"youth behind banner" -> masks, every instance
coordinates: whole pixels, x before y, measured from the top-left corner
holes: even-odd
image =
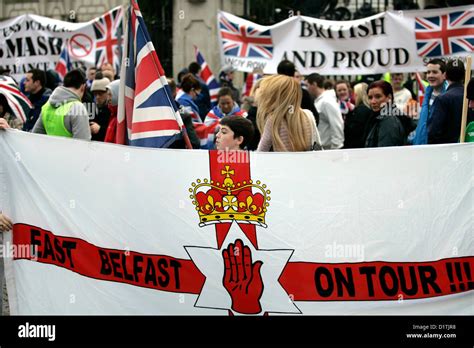
[[[251,72],[258,67],[266,73],[276,73],[278,63],[283,59],[288,59],[294,62],[300,73],[305,74],[316,72],[331,75],[344,75],[375,74],[389,72],[411,72],[424,70],[424,60],[442,56],[461,56],[474,55],[474,6],[465,6],[431,10],[413,11],[384,12],[370,17],[351,21],[331,21],[302,16],[295,16],[271,26],[262,26],[225,12],[218,12],[218,23],[222,65],[230,64],[241,71]]]
[[[474,145],[469,144],[330,151],[325,152],[260,154],[146,149],[44,136],[10,130],[0,133],[0,206],[15,222],[14,231],[6,234],[3,250],[15,249],[14,257],[5,258],[11,314],[181,314],[240,315],[287,314],[300,315],[369,314],[418,315],[473,314],[474,284],[473,196],[472,175]]]

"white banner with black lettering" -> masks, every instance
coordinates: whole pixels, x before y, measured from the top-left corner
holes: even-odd
[[[0,57],[1,65],[11,71],[11,75],[18,80],[31,69],[36,68],[43,70],[54,69],[66,39],[68,43],[68,51],[71,61],[90,66],[95,65],[99,66],[106,62],[110,62],[118,68],[121,60],[121,44],[123,29],[123,7],[116,7],[102,16],[85,23],[73,23],[30,14],[20,16],[0,22]]]
[[[5,261],[11,314],[177,314],[244,315],[423,314],[474,314],[474,239],[472,231],[474,217],[472,172],[474,144],[381,148],[299,153],[259,153],[147,149],[39,135],[11,130],[0,132],[0,207],[14,222],[13,232],[7,232],[1,251]]]
[[[347,21],[331,21],[302,16],[294,16],[272,26],[262,26],[225,12],[218,12],[218,29],[220,42],[222,64],[230,64],[241,71],[251,72],[255,69],[261,69],[266,73],[276,73],[277,64],[284,59],[292,60],[301,74],[306,74],[316,72],[328,75],[378,74],[388,72],[411,72],[424,70],[424,61],[433,57],[474,55],[474,6],[466,6],[431,10],[386,12],[362,19]]]

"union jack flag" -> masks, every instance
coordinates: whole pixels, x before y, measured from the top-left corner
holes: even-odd
[[[99,18],[97,20],[93,25],[96,36],[96,66],[99,67],[106,63],[111,63],[114,67],[116,71],[120,71],[120,65],[122,54],[122,43],[123,27],[122,23],[123,17],[123,12],[122,7],[117,7]]]
[[[203,56],[200,52],[197,46],[194,46],[195,51],[195,55],[197,63],[201,66],[201,71],[200,75],[201,79],[205,82],[209,89],[210,97],[212,106],[217,105],[217,97],[220,87],[219,83],[218,83],[208,65]]]
[[[242,89],[242,96],[250,96],[251,91],[256,82],[264,76],[261,74],[256,73],[252,73],[247,75],[246,81]]]
[[[255,28],[250,24],[236,23],[228,19],[221,13],[219,13],[219,28],[223,46],[224,55],[228,56],[261,58],[272,59],[273,51],[273,44],[270,30],[259,30]]]
[[[415,17],[415,32],[418,55],[422,57],[433,57],[449,55],[461,52],[474,52],[474,12],[468,10],[466,11],[458,11],[438,16],[430,17]]]
[[[168,147],[176,140],[183,136],[187,147],[192,148],[184,128],[182,120],[172,96],[171,91],[167,83],[166,77],[156,52],[148,34],[145,23],[136,0],[131,0],[128,23],[125,36],[123,60],[128,63],[122,65],[121,74],[117,120],[117,134],[116,143],[147,147]]]
[[[68,72],[72,70],[72,65],[71,60],[69,54],[69,49],[68,40],[66,40],[64,44],[57,63],[55,69],[62,81],[67,73]]]

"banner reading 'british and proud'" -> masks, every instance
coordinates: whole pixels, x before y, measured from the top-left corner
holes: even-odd
[[[388,11],[366,18],[349,21],[331,21],[302,16],[293,16],[284,21],[271,26],[262,26],[225,12],[218,12],[218,26],[222,64],[230,64],[241,71],[251,72],[255,69],[261,69],[266,73],[276,73],[278,63],[285,58],[293,61],[300,73],[305,74],[316,72],[333,75],[375,74],[389,72],[411,72],[424,70],[424,61],[436,57],[462,57],[474,54],[474,6],[466,6],[422,11]]]

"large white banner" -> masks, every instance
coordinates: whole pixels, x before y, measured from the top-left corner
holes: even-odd
[[[474,314],[473,159],[474,144],[466,144],[292,153],[224,153],[203,151],[146,149],[32,134],[11,130],[0,133],[0,207],[15,223],[13,231],[6,233],[3,248],[11,314],[177,314],[224,315],[425,314]]]
[[[19,79],[31,69],[36,68],[43,70],[54,69],[66,39],[68,41],[68,51],[72,62],[80,62],[87,66],[100,65],[107,61],[118,66],[121,55],[121,39],[123,31],[122,19],[123,15],[123,7],[116,7],[102,16],[85,23],[73,23],[30,14],[19,16],[0,23],[0,57],[1,65],[10,69],[12,76]]]
[[[459,56],[474,55],[474,6],[465,6],[431,10],[386,12],[362,19],[350,21],[331,21],[302,16],[295,16],[271,26],[262,26],[225,12],[218,12],[218,25],[222,64],[230,64],[239,70],[250,72],[259,67],[266,73],[276,73],[277,64],[283,59],[288,59],[294,62],[300,73],[307,74],[315,72],[331,75],[372,74],[389,72],[411,72],[424,70],[424,60],[442,56]]]

